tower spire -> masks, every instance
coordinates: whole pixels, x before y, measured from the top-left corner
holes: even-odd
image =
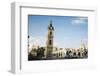
[[[50,23],[48,27],[49,30],[53,30],[54,32],[54,27],[52,25],[52,20],[50,20]]]
[[[52,20],[50,20],[50,26],[52,24]]]
[[[81,48],[85,49],[85,45],[83,41],[81,39]]]

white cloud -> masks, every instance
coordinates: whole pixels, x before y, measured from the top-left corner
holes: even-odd
[[[45,46],[46,42],[46,38],[44,37],[30,37],[29,40],[29,44],[31,48],[33,45],[36,46]]]
[[[86,19],[88,18],[83,17],[85,18],[81,17],[79,17],[72,20],[72,22],[73,25],[76,24],[74,25],[79,24],[85,24],[86,23]]]
[[[57,47],[59,46],[58,42],[54,41],[54,46]]]

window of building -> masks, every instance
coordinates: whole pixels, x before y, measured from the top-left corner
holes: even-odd
[[[50,46],[52,43],[50,39],[49,42]]]
[[[50,35],[52,35],[52,32],[50,30]]]

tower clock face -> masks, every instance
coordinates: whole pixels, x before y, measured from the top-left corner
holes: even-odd
[[[28,51],[28,59],[29,61],[38,60],[46,60],[63,59],[80,59],[88,58],[88,45],[87,47],[88,41],[88,17],[76,16],[57,16],[41,15],[28,15],[28,32],[29,30],[28,39],[29,43],[27,43],[31,46],[28,46],[29,50]],[[84,44],[84,48],[83,46]]]

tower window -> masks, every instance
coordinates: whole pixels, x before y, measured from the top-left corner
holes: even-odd
[[[52,32],[50,30],[50,35],[52,35]]]
[[[49,42],[50,46],[52,43],[50,39]]]

